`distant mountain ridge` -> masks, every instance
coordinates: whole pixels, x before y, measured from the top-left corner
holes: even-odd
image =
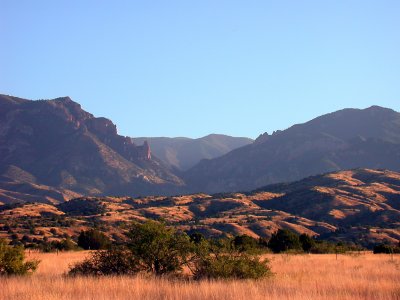
[[[177,190],[184,185],[183,181],[171,172],[169,168],[154,156],[149,159],[149,150],[146,145],[140,146],[134,144],[130,138],[118,135],[116,127],[111,121],[105,118],[96,118],[91,114],[83,110],[79,104],[73,101],[68,97],[63,97],[52,100],[43,100],[33,101],[0,94],[0,188],[6,189],[13,187],[12,191],[24,194],[28,193],[34,194],[39,191],[54,190],[60,192],[58,198],[63,198],[64,192],[94,195],[115,194],[133,194],[166,193]]]
[[[203,159],[212,159],[223,155],[235,149],[252,143],[253,139],[242,137],[235,137],[219,134],[211,134],[200,138],[195,139],[180,137],[175,138],[161,137],[151,137],[133,138],[134,143],[141,144],[146,141],[148,141],[153,153],[167,164],[181,171],[185,171],[194,166]]]
[[[345,109],[319,117],[303,124],[295,125],[285,130],[276,132],[272,135],[263,134],[252,144],[234,150],[221,157],[201,162],[186,172],[183,177],[193,192],[208,192],[245,191],[269,184],[293,181],[313,175],[334,171],[358,168],[383,168],[397,171],[400,170],[400,114],[393,110],[376,106],[365,109]]]

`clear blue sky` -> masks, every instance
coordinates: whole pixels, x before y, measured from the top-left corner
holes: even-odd
[[[112,119],[117,125],[121,134],[133,136],[182,136],[197,137],[212,133],[223,133],[238,136],[256,137],[262,132],[286,128],[295,123],[303,122],[322,114],[347,107],[364,108],[374,104],[400,110],[400,1],[369,0],[301,1],[187,1],[108,1],[0,0],[0,92],[31,99],[45,99],[68,95],[92,113]]]

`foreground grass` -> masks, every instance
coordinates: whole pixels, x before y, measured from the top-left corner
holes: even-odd
[[[69,278],[62,275],[68,270],[69,264],[82,260],[89,253],[85,252],[73,252],[58,254],[30,254],[27,258],[37,258],[42,260],[37,273],[30,277],[0,278],[0,299],[44,299],[185,299],[315,299],[400,299],[400,256],[380,255],[367,254],[355,255],[339,255],[337,261],[334,255],[266,255],[270,259],[274,277],[259,281],[213,281],[187,282],[139,277],[77,278]]]

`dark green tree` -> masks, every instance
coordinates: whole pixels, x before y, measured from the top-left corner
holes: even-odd
[[[400,253],[400,247],[396,247],[388,244],[379,244],[374,246],[373,251],[374,254],[387,254]]]
[[[268,246],[274,253],[278,253],[290,250],[302,250],[302,246],[299,239],[299,236],[293,232],[285,229],[280,229],[275,233],[274,233],[269,241]]]
[[[78,246],[86,250],[95,250],[104,249],[108,248],[111,244],[111,242],[107,236],[97,230],[93,229],[86,231],[81,231],[81,232],[78,238]]]
[[[302,248],[304,252],[310,252],[313,247],[315,246],[315,242],[313,238],[306,234],[301,234],[299,238]]]
[[[193,243],[198,244],[205,240],[205,238],[203,234],[198,232],[193,232],[195,233],[190,234],[190,239]]]
[[[130,241],[129,248],[135,258],[140,265],[140,269],[159,275],[180,271],[183,265],[187,263],[189,256],[192,251],[192,244],[187,234],[176,231],[174,228],[170,228],[162,223],[154,221],[148,221],[143,224],[135,223],[129,233]]]
[[[240,252],[244,252],[253,251],[258,248],[258,244],[259,245],[257,240],[247,235],[239,235],[241,236],[236,236],[233,240],[233,246]]]

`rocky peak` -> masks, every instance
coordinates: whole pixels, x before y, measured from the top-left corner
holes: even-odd
[[[151,160],[151,149],[149,144],[147,140],[145,140],[142,146],[138,146],[138,158],[144,160]]]
[[[260,144],[258,143],[262,143],[266,141],[270,138],[270,134],[269,136],[268,132],[264,132],[266,133],[261,134],[256,138],[255,143]]]

